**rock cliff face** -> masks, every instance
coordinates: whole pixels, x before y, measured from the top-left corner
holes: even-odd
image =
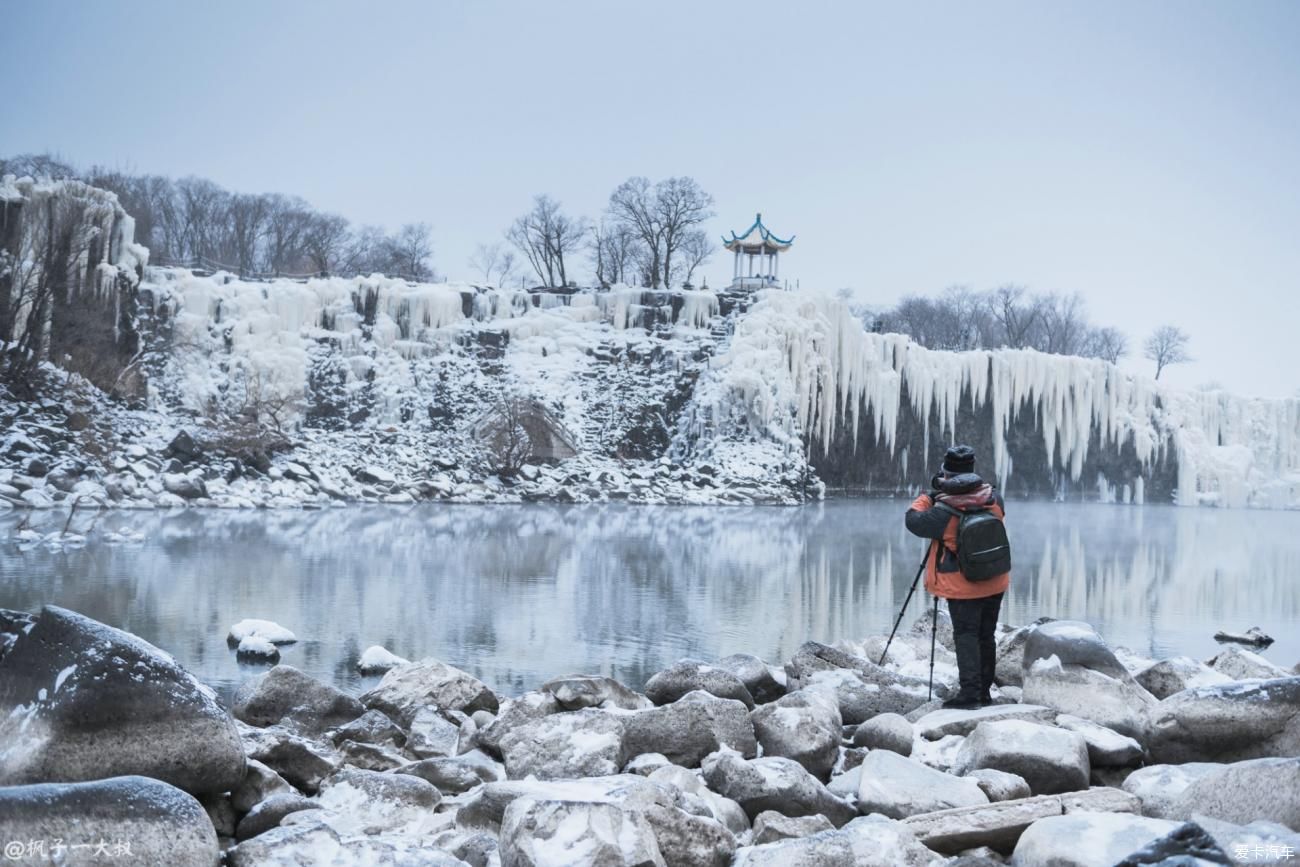
[[[159,451],[182,428],[238,465],[202,468],[205,482],[247,474],[271,478],[278,461],[312,468],[323,455],[357,473],[419,481],[436,471],[463,471],[439,490],[496,474],[482,453],[511,446],[511,405],[545,419],[550,450],[511,463],[560,461],[560,483],[521,495],[597,500],[614,494],[649,501],[796,501],[825,491],[906,496],[926,484],[944,446],[959,440],[976,446],[982,471],[1011,495],[1078,500],[1281,507],[1300,505],[1300,400],[1247,399],[1217,391],[1177,392],[1098,360],[1007,350],[954,353],[928,350],[899,335],[867,333],[839,302],[813,293],[608,288],[516,291],[469,284],[414,284],[381,276],[260,282],[182,269],[144,268],[148,253],[131,242],[132,224],[112,195],[74,182],[42,184],[8,178],[1,189],[6,266],[0,292],[10,309],[24,280],[57,287],[10,330],[40,329],[39,351],[49,362],[81,374],[98,389],[148,405],[138,417],[113,421],[157,434]],[[665,475],[682,490],[610,491],[620,478]],[[100,456],[73,455],[91,475],[111,473],[117,444],[100,442]],[[66,243],[50,254],[50,225]]]

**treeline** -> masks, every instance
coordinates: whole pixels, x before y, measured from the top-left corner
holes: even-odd
[[[1032,293],[1019,285],[1006,285],[984,292],[953,286],[934,298],[915,294],[905,296],[895,307],[879,310],[857,306],[852,307],[870,331],[903,333],[927,348],[946,350],[1009,348],[1028,348],[1055,354],[1101,358],[1114,363],[1129,353],[1128,339],[1118,328],[1096,326],[1089,321],[1085,302],[1079,293]],[[852,298],[851,290],[841,290],[841,298]]]
[[[175,180],[161,175],[136,175],[94,166],[85,172],[50,155],[24,155],[0,160],[0,175],[78,179],[116,193],[124,209],[135,219],[135,239],[150,249],[153,262],[198,262],[211,267],[221,267],[244,276],[269,276],[323,274],[349,276],[379,272],[416,280],[436,279],[432,264],[433,247],[428,224],[408,223],[392,234],[377,226],[354,226],[343,216],[321,212],[299,197],[275,193],[248,194],[232,192],[208,180],[191,176]]]

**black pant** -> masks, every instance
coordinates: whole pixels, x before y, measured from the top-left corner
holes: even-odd
[[[987,696],[993,684],[996,665],[995,630],[1003,594],[999,593],[988,597],[973,599],[948,599],[948,607],[953,627],[961,696],[968,698]]]

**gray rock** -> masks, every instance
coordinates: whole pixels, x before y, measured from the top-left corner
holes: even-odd
[[[405,729],[420,709],[431,705],[444,710],[456,710],[469,714],[481,709],[496,713],[499,707],[498,699],[492,691],[482,682],[465,672],[433,659],[423,660],[398,666],[388,671],[378,685],[361,696],[361,701],[366,707],[381,710]]]
[[[307,810],[320,809],[319,803],[294,793],[282,793],[274,795],[259,803],[239,822],[235,835],[239,841],[246,840],[279,826],[282,820],[291,813]]]
[[[1093,769],[1100,767],[1134,767],[1140,765],[1145,757],[1143,747],[1135,739],[1125,736],[1089,720],[1066,714],[1057,715],[1055,722],[1058,727],[1083,735],[1087,747],[1090,764]]]
[[[408,774],[419,777],[429,782],[445,795],[455,795],[462,794],[481,784],[505,779],[505,767],[479,752],[480,759],[472,759],[464,756],[453,758],[432,758],[406,764],[394,769],[395,773]]]
[[[1024,779],[1035,794],[1051,794],[1081,790],[1088,788],[1090,769],[1086,743],[1080,734],[1021,720],[1003,720],[980,723],[961,745],[956,757],[954,771],[960,775],[979,768],[992,768],[1016,774]]]
[[[576,710],[591,708],[635,710],[653,706],[649,699],[633,691],[617,681],[607,677],[587,675],[571,675],[547,681],[540,689],[553,695],[562,710]]]
[[[1179,823],[1122,813],[1081,813],[1043,818],[1036,821],[1021,835],[1013,853],[1012,864],[1023,867],[1112,867],[1127,856],[1171,832]]]
[[[875,664],[869,660],[816,642],[805,642],[786,666],[788,689],[792,691],[808,688],[833,690],[837,696],[843,721],[847,724],[857,724],[885,712],[905,714],[927,702],[928,685],[925,680],[904,676]],[[936,689],[936,695],[942,697],[942,690]]]
[[[1180,763],[1202,761],[1231,761],[1261,757],[1300,757],[1300,676],[1267,680],[1249,681],[1185,690],[1160,702],[1151,710],[1150,739],[1147,744],[1153,763]]]
[[[550,780],[613,775],[619,773],[626,761],[624,742],[624,722],[621,717],[595,708],[555,714],[515,727],[500,743],[508,778],[520,779],[531,775],[543,780]]]
[[[977,768],[966,773],[965,778],[975,780],[990,802],[998,802],[1029,798],[1032,794],[1029,784],[1021,777],[1015,774],[991,768]]]
[[[176,867],[180,865],[217,865],[219,858],[217,836],[205,810],[195,798],[170,784],[139,776],[124,776],[91,782],[55,783],[0,787],[0,841],[44,841],[49,845],[59,842],[66,846],[58,863],[79,867],[118,862],[136,867]],[[109,855],[96,854],[96,845],[102,840],[109,846]],[[32,863],[56,863],[36,856]],[[71,849],[73,845],[95,844],[87,848]]]
[[[668,766],[673,764],[663,755],[659,753],[642,753],[629,760],[623,769],[623,773],[634,774],[647,777],[661,767]]]
[[[1185,689],[1203,686],[1211,686],[1229,682],[1231,678],[1190,657],[1178,656],[1162,660],[1142,670],[1135,675],[1135,679],[1157,699],[1162,700]]]
[[[652,829],[661,854],[669,867],[729,867],[736,848],[735,836],[713,818],[690,814],[680,809],[653,803],[643,813]]]
[[[426,706],[416,711],[407,727],[405,749],[413,755],[422,758],[453,756],[468,748],[474,734],[465,715],[431,706]]]
[[[758,750],[754,729],[745,705],[738,700],[722,699],[706,692],[694,692],[671,704],[623,715],[625,754],[631,756],[654,752],[662,754],[671,762],[688,767],[698,766],[704,757],[724,747],[736,750],[746,757],[753,757]]]
[[[613,867],[667,867],[652,826],[642,812],[610,803],[597,803],[520,798],[514,801],[506,808],[501,825],[500,848],[502,867],[558,867],[569,864],[607,865]]]
[[[227,794],[215,795],[209,794],[202,797],[200,801],[211,822],[218,837],[234,837],[238,816],[233,806],[231,797]]]
[[[358,719],[366,710],[357,699],[288,665],[278,665],[265,673],[245,681],[237,691],[232,704],[232,712],[235,717],[251,725],[264,727],[278,723],[299,731],[315,734]]]
[[[988,803],[988,799],[975,780],[953,776],[887,750],[873,750],[863,760],[857,802],[858,810],[864,814],[877,813],[893,819],[950,808],[974,806]]]
[[[1207,661],[1207,665],[1213,670],[1233,680],[1283,678],[1293,673],[1270,662],[1258,654],[1238,646],[1229,646]]]
[[[254,730],[255,734],[245,740],[248,758],[257,760],[278,774],[291,785],[308,794],[316,794],[322,781],[341,766],[343,760],[337,753],[321,745],[276,726]]]
[[[1183,792],[1196,780],[1225,766],[1218,763],[1191,762],[1183,764],[1169,764],[1153,765],[1136,770],[1125,779],[1121,787],[1126,792],[1140,798],[1142,815],[1154,818],[1175,819],[1179,814],[1177,805]]]
[[[655,770],[649,776],[650,781],[664,787],[670,787],[680,793],[679,805],[686,808],[688,799],[696,799],[705,808],[697,813],[702,815],[710,816],[734,834],[743,834],[750,829],[750,821],[743,809],[737,802],[714,792],[707,787],[699,774],[676,765],[671,764]]]
[[[838,830],[823,832],[807,837],[783,840],[768,844],[743,847],[737,850],[734,867],[929,867],[943,862],[929,850],[901,823],[879,816],[856,818]]]
[[[884,712],[860,724],[854,732],[852,740],[853,745],[874,750],[881,749],[888,750],[906,757],[911,755],[914,735],[912,724],[901,715]]]
[[[837,797],[855,802],[857,797],[861,782],[862,769],[860,760],[857,765],[846,770],[842,773],[833,776],[827,786],[828,790]],[[866,760],[864,755],[862,760]]]
[[[322,794],[342,786],[350,787],[364,793],[367,799],[401,807],[434,808],[441,802],[441,794],[436,787],[426,780],[407,774],[384,773],[366,770],[346,768],[333,774],[323,782],[321,788]]]
[[[688,693],[698,690],[706,692],[717,697],[741,701],[749,709],[754,708],[754,701],[749,691],[736,675],[723,668],[692,660],[681,660],[669,668],[655,674],[646,683],[645,694],[655,705],[663,705],[675,702]]]
[[[788,817],[776,811],[765,811],[757,816],[754,821],[751,845],[761,845],[787,839],[794,839],[811,836],[826,831],[834,831],[834,826],[824,816],[818,815],[795,817]]]
[[[247,763],[244,779],[231,791],[231,804],[238,813],[247,813],[258,803],[275,794],[293,792],[292,786],[277,773],[260,761],[250,758]]]
[[[478,731],[476,738],[478,745],[497,755],[501,754],[500,741],[515,727],[563,710],[555,697],[549,692],[529,691],[516,698],[506,700],[501,705],[492,722]]]
[[[973,709],[939,709],[928,712],[914,722],[916,734],[927,740],[936,740],[949,735],[968,736],[980,723],[1011,719],[1047,723],[1053,721],[1057,714],[1051,709],[1041,705],[1002,704]]]
[[[404,867],[464,867],[464,862],[449,853],[431,848],[425,840],[419,837],[397,835],[341,837],[334,829],[320,822],[285,824],[241,843],[227,853],[229,867],[267,867],[271,865],[291,865],[295,867],[322,867],[326,865],[400,865]]]
[[[1035,628],[1026,639],[1024,655],[1025,675],[1022,696],[1026,703],[1044,705],[1057,711],[1085,718],[1143,742],[1146,738],[1147,713],[1157,700],[1135,681],[1132,676],[1090,625],[1076,621],[1054,621]]]
[[[793,759],[822,781],[828,779],[839,752],[842,724],[837,702],[833,696],[803,691],[796,691],[768,704],[759,707],[750,714],[755,736],[765,756],[780,756]]]
[[[488,783],[463,799],[456,819],[460,828],[498,833],[506,810],[515,800],[524,799],[543,801],[610,802],[634,811],[642,811],[652,804],[675,806],[675,799],[666,787],[636,775],[617,775],[577,780],[544,781],[538,780],[511,780]]]
[[[1053,618],[1044,617],[1024,626],[1008,630],[997,636],[997,660],[995,674],[995,683],[1001,686],[1020,686],[1023,682],[1024,662],[1024,647],[1030,634],[1037,626],[1051,622]]]
[[[751,819],[766,810],[774,810],[788,816],[823,814],[838,827],[849,821],[855,814],[853,809],[830,793],[820,782],[795,761],[779,757],[761,758],[747,761],[733,753],[719,753],[704,763],[705,780],[710,789],[739,803]]]
[[[1192,780],[1180,794],[1176,796],[1166,818],[1189,820],[1196,814],[1236,824],[1260,820],[1277,823],[1295,829],[1300,829],[1300,758],[1260,758],[1219,766]]]
[[[776,678],[770,666],[758,657],[748,654],[738,653],[722,658],[715,663],[716,666],[732,673],[744,684],[756,703],[763,704],[779,698],[786,693],[786,686]]]
[[[234,722],[218,703],[214,693],[191,676],[167,654],[134,636],[59,607],[45,606],[26,629],[19,630],[0,662],[0,785],[61,780],[68,782],[137,774],[159,779],[196,794],[228,791],[238,784],[244,775],[244,753]]]
[[[345,765],[368,770],[381,771],[393,769],[408,763],[409,759],[389,748],[378,745],[345,740],[337,748]]]
[[[184,499],[196,499],[208,497],[208,492],[202,477],[193,477],[176,473],[163,473],[162,478],[164,489],[168,492]]]
[[[407,737],[405,732],[380,711],[368,710],[360,716],[337,729],[329,735],[336,745],[346,741],[371,744],[399,749],[405,745]]]

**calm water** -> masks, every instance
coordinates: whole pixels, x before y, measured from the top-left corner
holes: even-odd
[[[902,501],[841,500],[801,507],[466,506],[354,507],[320,512],[187,510],[169,513],[117,512],[78,515],[73,528],[89,534],[84,549],[19,551],[9,531],[26,517],[39,529],[60,529],[65,514],[0,514],[0,607],[34,609],[46,602],[63,605],[143,636],[225,693],[259,669],[239,666],[223,640],[230,625],[247,616],[274,620],[297,632],[301,642],[284,650],[283,661],[353,689],[366,685],[353,668],[362,649],[378,643],[407,658],[434,656],[464,668],[496,687],[515,693],[563,672],[604,672],[636,685],[682,656],[712,658],[743,650],[773,661],[788,657],[802,641],[885,633],[914,576],[922,546],[902,529]],[[1278,640],[1265,656],[1289,668],[1300,659],[1300,513],[1012,503],[1009,524],[1017,565],[1003,619],[1020,624],[1041,615],[1087,619],[1110,641],[1153,656],[1213,654],[1215,629],[1261,626]],[[128,529],[144,533],[141,544],[108,544],[103,534]],[[914,599],[906,622],[920,615],[925,603]]]

